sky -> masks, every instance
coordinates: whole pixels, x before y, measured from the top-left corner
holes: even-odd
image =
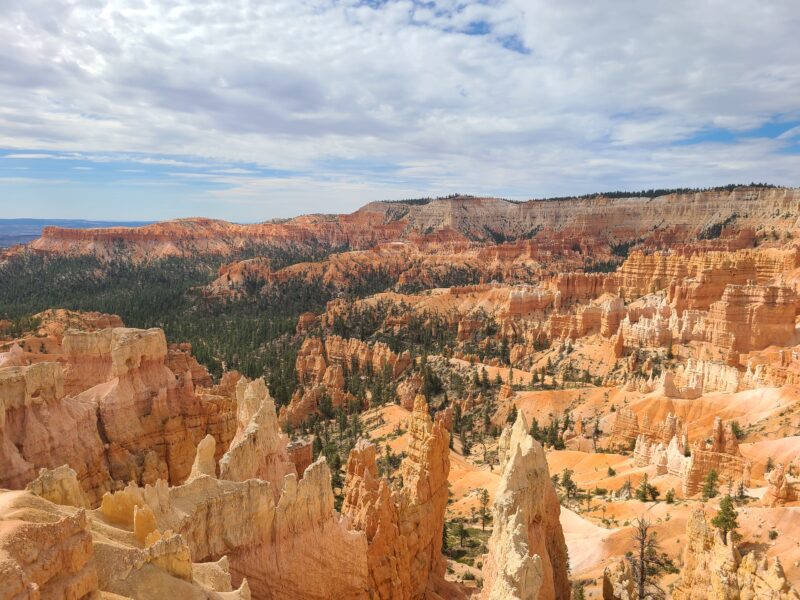
[[[460,193],[523,199],[607,191],[761,182],[800,187],[800,4],[795,0],[478,0],[286,0],[0,0],[0,218],[18,217],[153,220],[202,215],[246,223],[307,213],[351,212],[371,200],[425,197]]]

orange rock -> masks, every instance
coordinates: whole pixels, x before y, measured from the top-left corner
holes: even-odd
[[[442,533],[448,493],[447,477],[449,472],[449,432],[445,426],[446,415],[431,420],[424,397],[417,396],[409,426],[409,446],[399,471],[404,485],[399,492],[391,492],[387,481],[377,476],[375,446],[361,440],[349,456],[342,512],[349,517],[354,529],[365,533],[369,544],[367,554],[371,593],[378,599],[413,599],[445,587],[444,576],[445,566],[442,554]]]

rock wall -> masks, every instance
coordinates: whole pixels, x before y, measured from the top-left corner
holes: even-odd
[[[56,363],[40,363],[25,367],[0,367],[0,488],[21,489],[36,477],[39,468],[54,469],[68,463],[76,472],[91,502],[96,503],[104,491],[110,489],[111,481],[107,465],[105,445],[100,436],[96,408],[91,403],[80,400],[64,402],[62,367]]]
[[[24,512],[0,514],[0,593],[2,600],[34,600],[40,598],[53,598],[78,599],[90,596],[98,588],[98,577],[93,560],[92,540],[85,511],[81,510],[73,516],[65,516],[50,522],[31,522]]]
[[[220,479],[201,472],[211,470],[198,468],[188,483],[170,488],[163,479],[153,486],[140,487],[130,484],[125,490],[104,496],[101,510],[106,519],[136,528],[138,519],[151,523],[149,529],[159,533],[170,531],[180,534],[185,541],[192,561],[218,560],[227,555],[233,582],[237,584],[246,580],[254,598],[313,600],[329,597],[368,599],[367,540],[362,532],[349,530],[347,521],[335,511],[330,472],[323,457],[311,464],[299,480],[286,449],[288,440],[278,429],[274,404],[262,380],[251,381],[241,380],[237,386],[239,429],[232,445],[219,462]],[[200,446],[195,464],[203,464],[211,453],[209,448]]]
[[[361,249],[396,240],[406,239],[420,243],[465,243],[469,240],[491,242],[499,235],[505,238],[520,238],[534,234],[545,243],[549,252],[574,248],[576,239],[582,240],[578,247],[593,248],[593,240],[617,243],[652,238],[656,246],[692,241],[706,228],[734,218],[739,228],[773,224],[779,228],[788,225],[780,215],[796,212],[800,194],[796,189],[743,187],[737,189],[663,195],[656,198],[594,198],[516,203],[494,198],[459,197],[418,204],[373,202],[348,215],[298,217],[285,222],[241,225],[207,219],[185,219],[132,228],[118,227],[87,230],[45,227],[41,238],[29,245],[36,252],[71,254],[97,254],[103,257],[118,256],[122,250],[129,257],[177,255],[197,253],[225,255],[239,249],[255,246],[348,248]],[[513,245],[524,251],[527,247],[524,240]]]
[[[750,481],[750,462],[742,456],[730,422],[724,427],[720,418],[716,417],[710,435],[711,443],[707,444],[704,440],[697,440],[691,449],[691,455],[684,471],[682,484],[684,495],[689,496],[699,493],[708,474],[713,468],[719,476],[719,484],[721,488],[730,484],[734,491],[740,482],[749,487]]]
[[[104,492],[129,482],[152,483],[164,477],[174,484],[182,482],[190,473],[196,445],[208,433],[213,434],[221,453],[226,449],[235,432],[234,401],[225,385],[203,390],[194,389],[191,361],[184,376],[177,377],[167,365],[168,350],[163,332],[157,329],[141,330],[116,327],[85,332],[70,330],[64,332],[58,362],[42,362],[26,366],[0,367],[0,485],[18,490],[34,479],[39,468],[54,469],[66,464],[74,469],[91,505],[96,506]]]
[[[281,410],[280,421],[295,426],[299,425],[318,410],[323,398],[330,400],[333,407],[345,406],[349,403],[357,401],[355,397],[346,390],[346,375],[354,370],[362,375],[385,374],[388,379],[395,379],[407,370],[411,363],[410,355],[407,351],[400,354],[392,352],[388,346],[381,342],[370,344],[354,338],[346,339],[333,335],[323,339],[312,337],[305,339],[297,355],[295,367],[300,388],[296,391],[289,405]]]

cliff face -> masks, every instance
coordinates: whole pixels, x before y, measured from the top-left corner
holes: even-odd
[[[233,582],[237,585],[245,580],[255,598],[318,600],[331,597],[367,599],[367,541],[362,533],[348,530],[347,524],[335,510],[329,469],[323,458],[310,465],[300,480],[287,453],[287,439],[279,431],[273,402],[262,380],[251,382],[241,380],[237,387],[239,428],[234,442],[219,462],[220,479],[212,475],[207,459],[214,454],[211,448],[201,445],[194,463],[198,466],[186,484],[170,488],[165,480],[141,488],[132,483],[126,489],[104,497],[101,510],[104,519],[141,531],[143,539],[156,539],[171,531],[181,535],[192,561],[215,561],[227,556]]]
[[[74,469],[91,505],[97,505],[103,493],[128,482],[153,483],[160,477],[179,484],[189,475],[196,445],[208,433],[213,434],[223,452],[236,431],[232,400],[221,387],[198,394],[194,389],[192,371],[199,371],[196,366],[186,362],[187,371],[178,377],[167,365],[168,356],[165,338],[160,330],[137,330],[116,327],[91,331],[68,330],[63,335],[59,352],[50,356],[62,362],[45,362],[19,367],[0,367],[0,430],[3,434],[0,444],[0,486],[19,490],[35,477],[39,468],[55,468],[67,463]],[[183,366],[172,360],[173,369]]]
[[[42,363],[24,367],[0,367],[0,469],[0,488],[21,489],[35,477],[39,467],[54,468],[68,463],[76,470],[84,488],[95,503],[104,491],[110,488],[111,480],[107,465],[104,443],[100,436],[96,408],[85,402],[64,402],[64,382],[61,365],[55,363]]]
[[[53,521],[31,522],[24,513],[0,514],[0,573],[0,598],[7,599],[33,600],[41,597],[58,598],[79,598],[88,597],[98,589],[98,577],[93,559],[92,541],[85,512],[81,510],[73,516],[64,516]]]
[[[329,400],[333,408],[345,406],[356,401],[355,397],[346,390],[346,377],[353,374],[364,375],[372,374],[385,376],[388,381],[394,380],[406,371],[412,363],[408,351],[398,354],[392,351],[386,344],[379,342],[370,344],[354,338],[346,339],[333,335],[323,339],[311,337],[306,338],[298,353],[295,366],[299,387],[288,406],[281,408],[280,421],[295,426],[302,424],[310,415],[317,413],[324,399]]]
[[[691,454],[687,456],[687,438],[685,432],[678,429],[680,422],[670,414],[662,425],[652,429],[646,421],[643,427],[639,428],[634,449],[634,463],[640,467],[655,465],[657,475],[671,474],[680,478],[683,494],[688,497],[699,493],[708,474],[713,470],[718,474],[720,484],[729,485],[735,490],[741,482],[747,487],[750,482],[750,463],[740,452],[738,442],[730,424],[724,425],[717,416],[708,437],[709,443],[705,439],[697,440],[691,446]],[[625,414],[619,429],[614,428],[618,435],[622,433],[626,435],[633,430],[625,424],[632,420]],[[634,415],[633,424],[637,423]]]
[[[246,582],[237,590],[233,591],[227,558],[215,563],[192,563],[187,545],[180,535],[152,536],[145,547],[134,541],[129,532],[105,522],[102,514],[96,513],[89,517],[86,511],[69,505],[58,506],[30,492],[0,492],[0,597],[4,600],[75,599],[110,597],[120,597],[153,600],[172,596],[192,600],[251,600],[251,594]]]
[[[129,256],[160,256],[199,252],[225,255],[249,245],[369,248],[384,242],[406,239],[419,243],[448,243],[475,240],[482,242],[536,235],[570,244],[573,239],[623,241],[652,237],[654,229],[661,233],[658,242],[674,244],[695,239],[698,233],[710,227],[734,220],[739,227],[767,225],[787,226],[782,216],[796,210],[800,196],[795,189],[740,188],[735,190],[666,195],[657,198],[577,199],[544,202],[536,201],[517,203],[498,199],[465,197],[414,204],[374,202],[349,215],[300,217],[281,223],[239,225],[206,219],[187,219],[131,228],[78,230],[49,227],[30,247],[41,252],[112,255],[116,246],[125,247]]]
[[[563,532],[559,523],[560,505],[551,481],[543,449],[529,434],[524,415],[520,412],[513,426],[505,429],[499,443],[499,451],[502,477],[495,496],[493,520],[494,526],[483,570],[484,582],[482,597],[488,600],[510,600],[534,598],[541,600],[555,600],[569,597],[570,585],[567,570],[567,552]]]

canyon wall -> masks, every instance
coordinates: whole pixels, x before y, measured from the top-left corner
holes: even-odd
[[[142,484],[164,478],[174,484],[182,482],[190,473],[195,447],[206,434],[212,434],[223,452],[236,431],[233,403],[224,386],[199,390],[194,389],[192,373],[205,372],[185,356],[176,362],[173,350],[172,368],[186,368],[186,372],[176,375],[168,366],[168,349],[162,330],[140,330],[115,327],[90,331],[67,330],[64,334],[58,354],[48,356],[61,362],[42,362],[29,365],[0,367],[0,466],[0,486],[19,490],[33,479],[40,468],[55,468],[67,463],[74,469],[91,505],[96,506],[103,493],[132,481]]]
[[[51,227],[43,229],[42,237],[30,245],[35,251],[75,254],[94,253],[109,256],[120,246],[144,256],[182,255],[188,252],[225,255],[250,245],[365,249],[390,240],[408,239],[418,243],[466,242],[472,240],[482,242],[536,235],[543,238],[563,236],[565,246],[574,245],[574,239],[599,238],[617,243],[652,236],[654,228],[663,233],[661,243],[674,243],[695,239],[698,233],[721,223],[733,221],[741,228],[768,225],[786,226],[787,219],[783,216],[797,211],[800,198],[799,190],[782,188],[739,188],[730,190],[670,194],[654,198],[595,198],[548,201],[511,202],[492,198],[459,197],[422,203],[396,203],[374,202],[349,215],[310,215],[279,222],[241,225],[207,219],[186,219],[132,228],[119,227],[89,230],[80,230]]]

